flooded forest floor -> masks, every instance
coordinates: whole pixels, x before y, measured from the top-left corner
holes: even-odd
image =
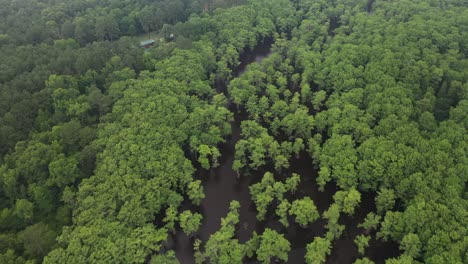
[[[245,242],[250,239],[254,230],[260,235],[265,228],[273,229],[283,234],[291,244],[291,249],[287,263],[303,263],[307,244],[312,242],[315,236],[324,236],[326,220],[320,218],[307,228],[303,228],[291,221],[289,228],[284,228],[275,217],[274,212],[269,211],[265,221],[259,222],[256,218],[257,213],[249,191],[249,186],[260,181],[265,171],[258,171],[249,176],[237,178],[237,173],[232,169],[236,144],[241,137],[241,122],[247,119],[246,113],[237,113],[234,105],[230,103],[229,108],[234,114],[234,120],[231,125],[232,129],[231,137],[220,147],[221,157],[218,167],[209,171],[198,168],[196,178],[202,180],[205,196],[200,207],[195,207],[187,204],[186,208],[203,214],[203,223],[196,237],[205,242],[220,228],[221,218],[226,216],[231,201],[236,200],[240,203],[240,222],[236,235],[241,243]],[[340,238],[334,241],[331,254],[327,259],[327,263],[353,263],[359,256],[354,240],[357,235],[365,233],[358,226],[369,212],[376,211],[374,202],[375,194],[369,193],[362,193],[361,203],[352,217],[342,214],[339,222],[347,227]],[[298,174],[302,177],[298,191],[294,194],[295,198],[311,197],[321,215],[333,202],[333,196],[338,189],[335,184],[328,184],[323,192],[319,191],[316,182],[317,172],[308,153],[303,152],[298,158],[291,159],[289,172]],[[399,255],[398,244],[372,239],[364,255],[376,263],[384,263],[385,259]],[[178,260],[182,263],[194,263],[193,237],[189,238],[182,231],[178,231],[169,242],[169,247],[175,250]],[[267,41],[253,50],[245,53],[241,56],[240,64],[234,71],[234,77],[239,77],[250,63],[259,63],[271,54],[272,41]],[[217,92],[224,92],[228,98],[226,84],[216,84]],[[255,260],[248,259],[244,263],[259,263]]]

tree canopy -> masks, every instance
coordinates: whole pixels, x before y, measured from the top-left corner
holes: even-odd
[[[0,169],[0,263],[177,263],[177,249],[171,243],[182,232],[193,246],[197,263],[241,263],[246,260],[286,262],[298,247],[293,240],[299,229],[316,232],[304,243],[306,263],[325,263],[330,255],[337,254],[339,239],[348,241],[356,264],[377,262],[369,252],[385,241],[396,243],[400,253],[387,259],[385,263],[467,263],[468,175],[468,6],[464,0],[363,1],[337,0],[222,0],[92,1],[72,0],[14,1],[0,0]],[[206,200],[215,199],[206,188],[214,173],[225,178],[231,164],[235,179],[236,196],[247,200],[226,201],[226,214],[216,232],[199,236],[206,226]],[[255,56],[256,49],[268,46],[268,56]],[[155,39],[152,47],[140,48],[142,39]],[[257,218],[243,215],[251,212],[244,205],[253,204]]]

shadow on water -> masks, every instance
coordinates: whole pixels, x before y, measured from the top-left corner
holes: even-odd
[[[258,222],[256,218],[256,211],[249,192],[249,186],[261,180],[263,172],[256,172],[249,176],[244,176],[237,180],[237,173],[231,169],[234,161],[235,145],[241,137],[240,123],[248,116],[234,112],[234,106],[230,104],[230,110],[236,115],[232,124],[232,135],[220,148],[221,156],[219,168],[208,171],[198,168],[197,177],[203,181],[205,196],[200,207],[193,207],[187,201],[183,206],[183,210],[189,209],[203,214],[203,222],[198,234],[198,238],[205,242],[219,229],[221,220],[228,213],[230,201],[237,200],[240,204],[240,223],[236,235],[241,243],[251,238],[253,231],[261,234],[267,227],[281,232],[292,243],[288,263],[303,263],[307,244],[313,241],[315,236],[323,236],[326,232],[324,219],[319,219],[306,229],[295,224],[291,217],[290,222],[290,228],[284,228],[275,217],[273,210],[269,210],[266,221]],[[353,241],[356,236],[365,232],[356,226],[362,222],[367,213],[375,211],[374,196],[370,194],[363,194],[362,203],[353,217],[342,215],[340,219],[340,224],[346,224],[346,228],[342,237],[334,242],[332,252],[326,263],[353,263],[359,256]],[[289,170],[281,175],[289,175],[293,172],[301,175],[301,184],[294,195],[294,199],[310,196],[321,214],[327,209],[333,201],[333,195],[337,190],[337,186],[331,183],[326,186],[323,192],[318,191],[316,181],[317,171],[307,153],[302,153],[298,159],[293,159]],[[171,237],[165,247],[175,249],[178,260],[182,263],[194,263],[193,239],[186,236],[181,230]],[[235,78],[243,73],[248,65],[254,62],[260,62],[270,54],[272,40],[267,40],[264,44],[251,51],[244,53],[241,57],[241,64],[232,72]],[[371,245],[366,252],[366,256],[377,263],[382,263],[387,258],[397,256],[399,252],[396,244],[372,240]],[[222,82],[216,82],[216,91],[226,93],[226,84]],[[246,258],[245,263],[258,263],[258,261]],[[278,178],[284,177],[278,174]],[[291,202],[293,197],[289,197]]]

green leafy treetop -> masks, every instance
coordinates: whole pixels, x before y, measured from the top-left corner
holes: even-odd
[[[359,224],[359,227],[361,227],[365,229],[367,232],[377,229],[379,224],[380,224],[381,216],[376,214],[372,212],[371,212],[365,216],[367,217],[365,218],[363,223]]]
[[[246,256],[250,258],[253,257],[254,254],[258,249],[260,245],[261,240],[261,236],[260,236],[255,232],[257,231],[253,231],[253,233],[252,238],[247,241],[245,245],[246,247]]]
[[[281,217],[283,225],[285,225],[287,220],[287,213],[284,202],[284,194],[288,191],[292,193],[297,190],[298,186],[300,182],[300,175],[293,173],[292,176],[286,179],[285,182],[275,181],[273,173],[267,171],[260,182],[254,184],[249,187],[252,198],[256,206],[258,212],[257,217],[258,220],[263,221],[265,218],[268,208],[272,202],[276,199],[277,203],[283,207],[280,209],[278,209],[277,214]],[[312,203],[312,206],[315,206],[311,200],[309,199]],[[314,210],[312,210],[307,213],[310,213]],[[315,219],[311,220],[315,222]]]
[[[163,264],[161,263],[168,264],[179,264],[179,262],[176,256],[174,251],[170,250],[172,251],[169,251],[164,254],[158,254],[154,255],[151,259],[150,264]]]
[[[364,255],[365,253],[365,249],[369,246],[370,236],[361,235],[357,235],[354,241],[358,249],[359,254]]]
[[[410,234],[405,235],[402,240],[400,244],[400,249],[404,251],[404,254],[414,258],[418,258],[420,256],[421,248],[421,242],[417,234],[412,233],[408,233]]]
[[[194,234],[199,228],[201,224],[202,218],[203,218],[201,214],[197,213],[193,213],[187,210],[180,214],[179,219],[180,226],[186,235],[190,236]]]
[[[284,199],[278,206],[276,210],[276,215],[280,218],[279,221],[285,228],[289,227],[288,216],[288,212],[290,209],[291,205],[288,200]]]
[[[285,185],[286,191],[288,191],[294,194],[295,190],[296,191],[301,180],[299,175],[295,173],[293,173],[292,176],[287,178],[284,185]]]
[[[361,200],[361,194],[356,189],[352,188],[348,191],[340,191],[336,192],[334,196],[333,195],[336,204],[338,204],[343,212],[349,215],[353,215],[356,207],[357,207]]]
[[[310,197],[305,197],[299,200],[296,200],[292,203],[291,208],[289,211],[290,214],[295,216],[295,221],[303,227],[306,227],[307,225],[312,223],[320,217],[319,213],[313,201]]]
[[[331,241],[340,237],[345,227],[344,225],[340,225],[338,222],[340,215],[339,205],[335,203],[333,203],[329,208],[328,210],[323,213],[323,218],[327,219],[328,221],[326,225],[326,227],[328,231],[326,235],[327,239]]]
[[[389,259],[384,263],[389,264],[414,264],[415,262],[413,258],[407,255],[401,255],[400,257],[396,258]],[[443,263],[445,262],[441,262],[439,263]]]
[[[358,259],[353,263],[356,264],[373,264],[375,263],[367,258],[360,258],[362,259]]]
[[[221,223],[221,227],[218,231],[211,235],[205,246],[205,257],[212,263],[228,264],[233,263],[241,263],[245,255],[245,246],[239,243],[239,242],[235,237],[236,226],[239,222],[239,212],[240,204],[236,201],[232,201],[230,205],[230,211],[225,218],[222,218]]]
[[[384,188],[379,191],[377,196],[375,199],[375,201],[377,208],[378,213],[381,214],[385,213],[387,210],[391,210],[393,207],[395,203],[395,194],[393,190],[391,189]]]
[[[280,260],[284,262],[288,261],[288,254],[291,248],[289,241],[285,239],[283,235],[278,233],[275,231],[268,228],[267,227],[261,237],[260,245],[257,251],[257,256],[258,260],[265,264],[269,263],[273,260]]]
[[[179,219],[177,215],[177,209],[173,206],[171,206],[166,209],[166,215],[164,219],[162,220],[166,223],[165,228],[169,231],[175,232],[175,225],[177,221]]]
[[[328,239],[320,237],[315,237],[312,243],[309,243],[306,248],[307,250],[307,254],[306,252],[305,259],[307,264],[320,264],[325,263],[326,259],[327,256],[331,253],[331,249],[332,245],[330,241]]]
[[[192,202],[192,203],[196,205],[200,205],[202,200],[205,198],[205,193],[204,195],[203,187],[200,180],[196,180],[189,183],[188,188],[187,195],[188,193],[189,198]]]

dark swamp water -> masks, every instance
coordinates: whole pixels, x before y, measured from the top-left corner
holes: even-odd
[[[306,245],[311,242],[315,236],[322,236],[326,233],[325,220],[319,219],[306,229],[299,227],[290,218],[290,228],[285,228],[275,219],[273,209],[268,212],[266,221],[258,222],[256,218],[256,211],[249,192],[249,186],[261,180],[264,172],[253,173],[249,176],[241,176],[238,180],[236,172],[231,169],[234,159],[235,145],[241,137],[240,123],[247,118],[244,113],[238,114],[235,110],[235,106],[231,105],[229,107],[236,117],[232,123],[232,135],[220,148],[222,155],[219,168],[208,171],[199,168],[196,177],[202,180],[206,197],[199,208],[188,205],[184,208],[203,213],[204,220],[196,237],[206,242],[211,235],[219,229],[221,220],[229,212],[229,205],[232,200],[240,201],[240,222],[236,235],[241,243],[250,239],[253,231],[261,234],[265,228],[274,229],[283,234],[291,242],[291,249],[287,263],[304,263],[304,256],[306,252]],[[358,226],[369,212],[375,211],[374,194],[363,194],[361,204],[352,218],[342,214],[339,223],[347,225],[342,237],[333,243],[332,254],[327,258],[327,263],[353,263],[359,256],[353,241],[356,235],[364,233]],[[315,181],[317,171],[307,153],[302,153],[298,159],[291,160],[289,173],[293,172],[301,175],[301,183],[298,190],[295,194],[296,199],[306,196],[312,197],[320,213],[326,210],[333,201],[332,197],[338,188],[332,184],[327,185],[324,192],[318,191],[318,187]],[[175,250],[178,260],[182,263],[194,263],[193,238],[187,237],[182,231],[178,231],[170,240],[167,246]],[[372,240],[366,251],[366,256],[377,263],[383,263],[385,259],[399,255],[398,245],[395,243]],[[234,70],[234,77],[239,77],[250,63],[259,63],[270,54],[271,41],[267,41],[262,45],[242,55],[239,66]],[[216,83],[216,91],[226,93],[226,85],[222,83]],[[255,260],[247,259],[243,263],[260,263]]]

